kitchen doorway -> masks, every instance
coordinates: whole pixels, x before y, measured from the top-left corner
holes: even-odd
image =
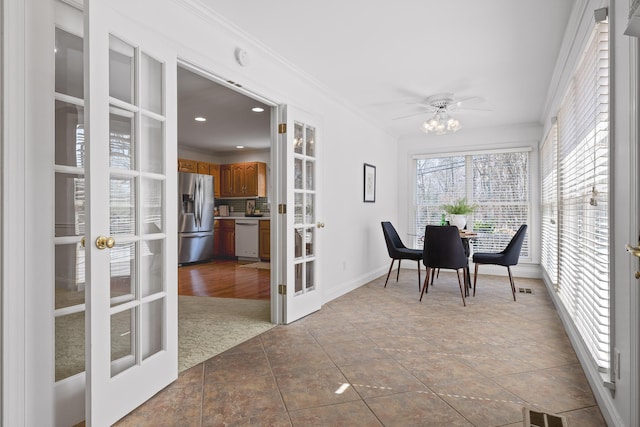
[[[178,269],[179,320],[179,360],[180,370],[190,367],[250,338],[273,326],[271,322],[271,256],[270,252],[271,188],[271,172],[272,106],[241,92],[234,82],[214,81],[211,76],[187,65],[177,67],[178,110],[178,171],[213,176],[214,198],[212,210],[194,214],[212,218],[213,243],[191,258],[182,254],[191,250],[179,250],[182,262]],[[191,197],[179,194],[179,202],[184,212],[192,212]],[[189,246],[179,243],[180,248]]]

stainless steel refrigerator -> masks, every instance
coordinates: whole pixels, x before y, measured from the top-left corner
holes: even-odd
[[[198,262],[211,259],[213,255],[213,219],[214,199],[213,176],[208,175],[179,172],[178,187],[178,264]]]

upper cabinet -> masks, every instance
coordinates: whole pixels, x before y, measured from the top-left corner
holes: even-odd
[[[197,170],[199,174],[204,174],[208,175],[210,172],[210,164],[206,162],[197,162]]]
[[[178,171],[183,172],[197,173],[198,167],[198,162],[194,160],[180,159],[178,159]]]
[[[266,163],[260,162],[250,162],[227,164],[218,164],[202,162],[198,162],[194,160],[178,159],[178,171],[185,172],[208,174],[214,176],[214,196],[218,198],[241,197],[266,197],[267,193],[266,178]]]
[[[221,187],[220,182],[220,165],[211,163],[210,165],[209,163],[209,174],[213,176],[214,178],[214,196],[215,198],[219,198],[221,193],[220,192]]]
[[[266,197],[266,163],[258,162],[247,162],[245,163],[237,163],[226,165],[221,165],[220,169],[221,197]]]

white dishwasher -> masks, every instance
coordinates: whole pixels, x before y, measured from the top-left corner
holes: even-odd
[[[235,221],[235,255],[240,259],[249,259],[254,260],[259,259],[259,220],[253,219],[239,219]]]

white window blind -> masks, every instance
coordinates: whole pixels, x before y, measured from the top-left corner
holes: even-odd
[[[499,252],[505,248],[515,233],[522,224],[529,224],[530,201],[529,170],[529,151],[491,154],[477,154],[470,157],[473,170],[472,190],[471,199],[479,207],[472,215],[472,228],[479,234],[474,244],[474,252]],[[520,254],[520,258],[529,258],[529,237],[527,232]]]
[[[479,232],[474,244],[474,251],[498,252],[504,249],[521,224],[529,224],[530,213],[529,154],[527,150],[519,151],[511,150],[507,152],[492,152],[455,155],[444,157],[422,158],[416,159],[416,202],[414,222],[414,246],[419,248],[426,224],[440,224],[443,212],[442,205],[451,203],[457,199],[465,197],[469,202],[478,206],[475,212],[467,217],[467,228]],[[527,234],[521,253],[522,258],[529,258],[529,239]]]
[[[541,265],[546,272],[553,285],[557,285],[558,259],[558,230],[557,167],[557,124],[554,124],[548,134],[541,148],[542,209],[542,224]]]
[[[609,192],[608,87],[608,30],[606,22],[596,26],[558,113],[558,267],[557,287],[560,298],[574,322],[597,365],[608,370],[610,361],[609,330],[609,215],[608,196]]]

